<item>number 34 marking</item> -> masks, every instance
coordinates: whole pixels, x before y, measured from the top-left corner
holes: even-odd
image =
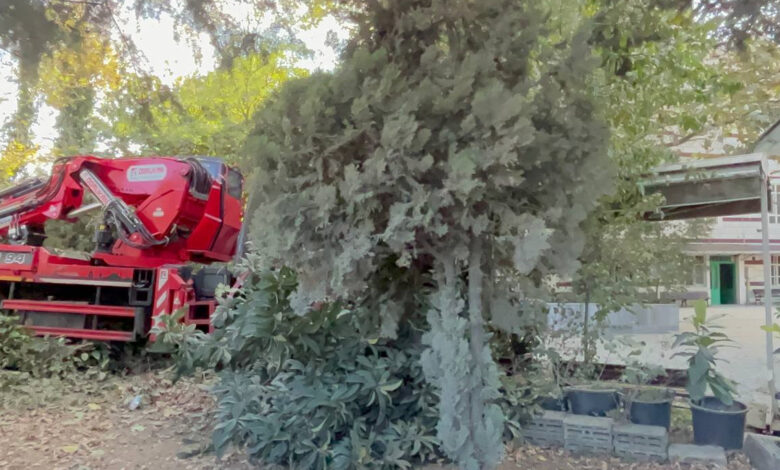
[[[2,262],[4,264],[26,264],[26,253],[6,253],[3,255]]]

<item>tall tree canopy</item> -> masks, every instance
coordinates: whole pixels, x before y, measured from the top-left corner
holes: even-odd
[[[306,75],[306,71],[294,66],[283,48],[266,54],[252,54],[235,58],[228,69],[219,69],[204,76],[183,79],[172,87],[168,87],[153,77],[130,75],[123,78],[122,87],[109,94],[100,107],[101,129],[106,145],[117,154],[139,153],[183,155],[216,155],[236,164],[252,125],[252,118],[263,102],[287,80]]]
[[[698,14],[701,19],[708,20],[714,17],[719,20],[719,33],[729,41],[741,47],[751,39],[760,38],[765,38],[780,44],[780,1],[776,0],[683,0],[681,4],[685,7],[692,7]]]
[[[637,301],[648,288],[673,288],[687,283],[685,264],[681,248],[686,240],[697,233],[698,226],[649,224],[641,220],[640,215],[658,202],[642,198],[635,183],[654,166],[674,156],[664,144],[664,137],[671,132],[678,143],[702,132],[714,123],[710,115],[718,101],[727,97],[732,85],[721,74],[716,63],[707,63],[715,43],[712,25],[696,23],[692,11],[658,7],[653,0],[629,0],[620,2],[602,1],[593,17],[594,31],[591,42],[600,58],[604,81],[601,92],[607,102],[606,115],[611,131],[609,153],[618,170],[616,190],[604,196],[585,224],[587,243],[580,257],[581,266],[575,275],[573,287],[578,299],[600,304],[602,314]]]
[[[233,156],[242,145],[247,131],[242,128],[263,98],[287,76],[296,76],[302,73],[291,64],[307,53],[296,35],[332,12],[333,3],[325,0],[297,1],[238,0],[233,1],[193,0],[178,2],[150,0],[119,1],[12,0],[0,3],[0,50],[10,55],[16,68],[17,99],[15,113],[5,119],[0,141],[0,156],[7,179],[14,175],[29,162],[41,159],[31,129],[38,118],[37,112],[43,102],[58,112],[55,125],[58,134],[51,153],[55,155],[131,149],[167,153],[182,151],[226,151]],[[209,46],[217,58],[219,73],[184,81],[169,91],[151,71],[146,58],[123,21],[129,15],[138,20],[172,18],[176,34],[190,45],[193,57],[200,58]],[[216,102],[208,109],[194,110],[210,94]],[[210,40],[206,48],[199,39],[204,32]],[[176,116],[164,116],[170,108],[179,111]],[[227,91],[227,96],[218,95],[217,86]],[[218,123],[217,113],[225,113],[224,118]],[[187,134],[174,139],[175,132]],[[243,113],[240,124],[236,112]]]
[[[742,49],[719,45],[722,24],[712,15],[703,17],[700,12],[671,3],[664,4],[650,0],[589,2],[591,6],[598,4],[593,17],[594,29],[591,42],[601,59],[604,79],[603,95],[607,101],[607,118],[611,129],[610,154],[617,165],[619,175],[616,190],[603,198],[586,223],[587,242],[580,259],[582,265],[575,276],[573,286],[578,299],[594,302],[601,306],[601,314],[669,289],[678,289],[688,284],[693,262],[682,254],[686,241],[703,234],[707,224],[647,224],[638,216],[658,202],[640,196],[636,183],[653,166],[677,157],[669,148],[716,129],[726,134],[735,132],[748,144],[768,122],[780,116],[780,107],[772,99],[778,92],[770,83],[776,81],[768,70],[776,63],[777,46],[768,46],[766,37],[760,36],[741,44]]]
[[[234,59],[254,54],[263,57],[284,50],[296,56],[301,50],[297,35],[327,15],[336,16],[346,25],[362,22],[361,2],[334,2],[330,0],[191,0],[176,2],[149,0],[87,2],[63,0],[9,0],[0,4],[0,48],[14,58],[18,85],[16,113],[6,120],[0,140],[4,169],[10,177],[37,155],[38,149],[30,130],[37,119],[37,110],[42,102],[54,106],[58,113],[56,126],[59,134],[52,153],[57,154],[98,149],[113,151],[127,146],[105,145],[104,139],[127,133],[120,128],[125,124],[101,126],[97,123],[118,110],[113,105],[101,112],[108,84],[116,82],[112,77],[118,72],[129,81],[121,87],[129,89],[147,86],[165,92],[150,71],[142,50],[135,44],[132,32],[122,21],[130,15],[140,20],[166,17],[172,19],[176,34],[188,41],[196,58],[206,52],[197,35],[205,34],[222,70],[231,69]],[[769,78],[760,83],[744,81],[749,75],[742,72],[746,67],[765,76],[771,69],[763,59],[773,54],[771,47],[757,47],[758,42],[777,44],[778,0],[733,1],[729,0],[641,2],[622,0],[610,2],[593,1],[569,2],[562,9],[559,1],[545,1],[556,11],[551,20],[588,17],[603,9],[645,8],[648,13],[658,11],[678,13],[677,18],[688,17],[683,23],[675,19],[668,26],[683,30],[690,28],[691,20],[714,25],[710,35],[728,47],[738,44],[740,51],[758,51],[763,60],[753,60],[754,54],[736,56],[730,52],[721,56],[735,76],[735,88],[742,83],[757,93],[742,93],[741,97],[759,96],[774,87]],[[614,46],[633,47],[634,35],[653,35],[652,26],[667,27],[629,12],[622,20],[607,17],[604,27],[615,29],[602,38],[614,42]],[[743,103],[724,107],[719,115],[732,127],[741,123],[746,114],[754,122],[760,122],[751,111],[760,106],[756,99],[742,115],[723,116]],[[163,111],[171,96],[153,99],[149,104]],[[144,93],[126,94],[126,103],[143,103]],[[105,57],[106,61],[97,69],[95,59]],[[149,125],[135,120],[138,130]],[[141,113],[136,118],[150,117],[151,113]],[[242,143],[234,141],[230,146],[237,149]],[[757,125],[766,126],[767,116]],[[145,144],[131,148],[150,148]]]
[[[609,135],[594,97],[592,74],[597,62],[580,30],[551,41],[544,26],[545,11],[528,2],[509,0],[490,2],[407,0],[369,3],[340,67],[334,74],[320,74],[290,83],[258,116],[247,159],[259,168],[254,179],[253,240],[269,261],[286,263],[298,271],[299,286],[292,302],[302,314],[315,300],[344,299],[369,305],[382,297],[376,308],[384,334],[394,334],[405,296],[417,294],[388,287],[389,297],[370,289],[389,260],[404,269],[433,272],[437,286],[430,299],[428,350],[422,361],[427,375],[441,391],[438,435],[447,454],[465,468],[480,468],[497,463],[502,453],[503,416],[490,401],[498,397],[498,375],[488,347],[483,317],[482,278],[497,266],[511,266],[524,276],[571,270],[582,243],[580,223],[608,187],[612,172],[605,145]]]

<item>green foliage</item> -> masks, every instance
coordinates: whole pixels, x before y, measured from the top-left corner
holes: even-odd
[[[78,370],[95,367],[101,371],[107,368],[109,360],[107,352],[99,345],[87,343],[73,345],[67,344],[65,338],[33,337],[25,327],[19,324],[18,317],[12,316],[0,315],[0,371],[8,369],[37,377],[65,376]]]
[[[626,404],[624,411],[628,414],[631,408],[630,404],[635,400],[652,401],[673,397],[673,393],[667,388],[655,387],[649,387],[653,381],[667,376],[666,371],[662,366],[655,364],[648,364],[633,360],[627,364],[620,378],[621,381],[631,386],[623,392],[623,400]]]
[[[742,151],[753,151],[753,145],[761,134],[780,118],[780,89],[772,71],[780,69],[780,48],[778,44],[757,39],[746,41],[739,51],[726,50],[716,55],[717,64],[726,76],[727,96],[713,101],[713,109],[709,113],[713,122],[725,134],[735,135],[743,146]]]
[[[564,399],[564,386],[572,380],[572,373],[578,371],[578,368],[570,368],[571,363],[563,360],[557,348],[544,348],[538,340],[529,342],[508,342],[506,335],[498,334],[491,338],[491,347],[498,352],[511,346],[512,354],[494,354],[501,359],[500,364],[503,368],[499,377],[501,383],[499,403],[505,417],[504,442],[522,441],[522,426],[541,410],[539,404],[548,399]],[[511,365],[506,364],[511,360]]]
[[[651,223],[641,220],[641,214],[645,211],[652,210],[657,206],[651,199],[640,203],[626,202],[630,207],[621,208],[622,213],[599,219],[595,217],[589,219],[585,226],[590,235],[582,257],[583,264],[575,279],[574,287],[581,296],[588,292],[591,301],[600,305],[595,317],[600,318],[610,312],[639,303],[646,299],[659,299],[661,293],[681,288],[690,283],[692,266],[690,257],[684,254],[684,249],[688,241],[704,234],[708,227],[706,222]]]
[[[3,126],[4,147],[0,159],[4,168],[11,169],[6,176],[10,177],[24,164],[28,162],[36,150],[32,142],[32,133],[30,129],[36,117],[37,108],[35,102],[36,94],[34,89],[38,76],[38,65],[42,57],[56,41],[62,40],[65,33],[57,24],[56,17],[65,10],[69,10],[68,6],[50,9],[42,0],[10,0],[0,5],[0,49],[9,52],[18,59],[16,74],[18,85],[16,112]]]
[[[96,90],[95,81],[116,77],[116,67],[108,74],[94,74],[96,64],[123,62],[132,71],[150,78],[143,63],[146,59],[135,43],[135,37],[122,26],[118,12],[127,5],[113,5],[99,2],[31,0],[10,0],[0,3],[0,48],[17,61],[20,99],[17,115],[11,124],[12,130],[26,134],[36,111],[35,86],[42,85],[47,102],[54,98],[52,105],[70,117],[77,117],[82,112],[68,107]],[[273,53],[282,45],[295,46],[290,52],[299,55],[304,52],[294,34],[315,25],[324,17],[333,13],[337,6],[330,0],[286,0],[264,4],[260,7],[243,12],[240,22],[227,6],[208,1],[195,0],[182,3],[153,0],[133,0],[132,8],[137,20],[166,17],[172,19],[177,39],[188,40],[195,58],[201,59],[203,52],[199,34],[207,34],[220,61],[220,69],[231,69],[236,58]],[[64,118],[58,121],[58,128],[67,129],[71,124]],[[85,107],[91,112],[92,102]]]
[[[695,304],[695,312],[691,320],[694,332],[682,332],[676,336],[673,349],[682,348],[674,356],[688,357],[688,379],[686,387],[692,401],[697,402],[703,398],[709,388],[720,401],[727,405],[732,405],[736,391],[733,383],[720,374],[716,369],[717,354],[720,347],[727,346],[731,343],[731,339],[724,333],[716,331],[719,327],[711,323],[712,319],[707,319],[706,302],[698,299]]]
[[[179,326],[175,318],[169,318],[167,327],[159,331],[158,341],[175,347],[181,374],[200,366],[215,367],[221,371],[219,384],[214,388],[218,403],[218,424],[213,435],[215,448],[221,454],[231,443],[246,448],[250,458],[264,465],[277,464],[292,468],[375,469],[410,468],[438,456],[434,427],[436,423],[436,397],[432,388],[423,378],[419,326],[421,315],[402,326],[398,340],[371,339],[363,334],[365,316],[338,303],[320,305],[306,316],[295,315],[287,299],[297,286],[295,275],[287,268],[271,271],[260,269],[255,256],[250,256],[247,267],[251,273],[240,289],[229,292],[215,314],[213,335],[205,336],[188,327]]]
[[[458,285],[454,275],[454,263],[445,266],[446,278],[438,280],[442,286],[432,297],[432,308],[428,313],[429,331],[423,337],[423,343],[428,347],[421,359],[426,378],[437,386],[440,391],[439,413],[440,417],[437,427],[437,435],[441,441],[444,452],[464,469],[475,469],[497,465],[503,457],[502,440],[505,417],[501,408],[495,402],[500,396],[497,366],[493,361],[488,347],[477,348],[480,355],[478,364],[485,368],[476,372],[467,366],[476,362],[469,355],[473,349],[468,337],[469,321],[459,315],[465,305],[458,293]],[[487,401],[484,410],[477,411],[473,408],[480,405],[468,393],[481,393],[480,400]],[[484,415],[476,418],[477,413]]]
[[[229,68],[216,70],[205,75],[181,80],[174,87],[168,87],[157,78],[130,74],[123,77],[122,85],[101,105],[101,114],[107,117],[103,124],[105,137],[111,148],[124,155],[139,147],[142,153],[177,155],[215,155],[235,160],[252,126],[251,118],[265,99],[287,80],[305,75],[305,71],[289,64],[289,48],[280,47],[273,52],[236,57]]]
[[[220,68],[229,68],[235,58],[272,49],[280,43],[298,44],[295,34],[318,24],[324,17],[337,11],[337,2],[333,0],[279,0],[271,2],[247,3],[246,6],[255,8],[243,8],[240,15],[236,15],[235,5],[207,0],[190,0],[182,3],[163,0],[134,0],[134,8],[137,16],[141,18],[168,16],[173,20],[175,33],[189,39],[195,49],[194,54],[199,57],[203,52],[195,39],[200,39],[199,35],[207,35],[220,64]]]
[[[537,367],[530,367],[521,374],[514,375],[502,374],[499,378],[501,385],[500,391],[501,396],[497,403],[501,408],[504,418],[504,425],[503,438],[505,442],[517,442],[523,440],[522,428],[540,409],[539,404],[542,399],[550,398],[548,385],[542,372]]]
[[[692,3],[695,12],[704,19],[710,21],[717,17],[720,27],[718,33],[733,44],[744,48],[746,40],[752,37],[764,37],[780,44],[780,9],[776,0],[707,0]],[[681,5],[687,7],[692,4],[686,1]]]
[[[769,326],[767,325],[761,325],[761,329],[766,332],[772,333],[776,335],[780,335],[780,324],[776,323],[776,322]],[[776,318],[780,318],[780,309],[776,309],[775,316]],[[773,352],[776,354],[780,353],[780,347]]]
[[[46,235],[44,246],[51,249],[72,250],[86,252],[90,252],[95,248],[94,236],[97,220],[82,220],[75,223],[53,220],[47,222],[45,227]]]
[[[665,377],[666,373],[665,369],[659,365],[646,364],[638,361],[633,361],[627,364],[621,376],[621,381],[625,383],[637,386],[642,385],[647,385],[660,377]]]
[[[594,59],[580,30],[549,41],[544,24],[545,12],[532,2],[501,1],[497,2],[410,1],[368,4],[355,21],[360,26],[337,72],[317,75],[289,83],[258,115],[249,143],[245,166],[257,168],[250,216],[253,241],[270,263],[289,263],[299,275],[299,287],[290,300],[296,311],[304,315],[312,303],[326,299],[349,301],[357,305],[384,305],[380,323],[396,325],[399,308],[413,291],[392,286],[384,291],[373,290],[390,261],[403,270],[435,277],[436,292],[431,298],[425,370],[442,397],[438,435],[447,454],[465,468],[490,467],[501,457],[503,417],[494,400],[500,395],[497,370],[487,345],[481,276],[490,284],[500,268],[537,279],[546,274],[570,271],[582,245],[580,224],[609,185],[611,169],[604,144],[608,135],[595,102]],[[468,282],[461,282],[459,273],[468,269]]]
[[[609,154],[617,166],[619,177],[615,191],[604,197],[585,223],[586,242],[580,258],[581,267],[574,277],[573,287],[580,300],[586,299],[601,306],[596,318],[651,297],[689,284],[691,266],[682,250],[688,240],[703,235],[708,227],[706,223],[646,223],[640,214],[657,206],[657,200],[639,194],[636,182],[654,166],[675,157],[666,146],[670,133],[679,134],[678,142],[696,135],[713,123],[712,114],[730,86],[715,62],[708,60],[715,45],[710,24],[695,22],[691,12],[671,5],[664,6],[650,0],[586,1],[586,9],[593,11],[594,31],[591,39],[600,58],[603,83],[600,93],[606,102],[606,115],[611,131]],[[585,14],[575,20],[584,21]]]
[[[565,268],[577,245],[562,235],[574,237],[595,195],[602,193],[606,169],[603,152],[591,152],[591,146],[599,148],[606,129],[588,117],[595,107],[580,91],[588,84],[563,86],[558,80],[580,80],[588,75],[571,72],[588,64],[588,53],[563,53],[547,48],[528,56],[540,31],[524,28],[511,44],[492,42],[498,31],[476,42],[489,50],[441,50],[439,42],[409,46],[425,56],[421,67],[414,54],[399,56],[392,40],[359,48],[334,76],[320,75],[292,83],[258,115],[256,129],[250,141],[249,163],[258,166],[254,238],[271,259],[300,260],[302,308],[327,294],[337,297],[361,291],[367,278],[388,255],[397,255],[400,266],[431,255],[434,246],[452,244],[451,252],[462,259],[469,233],[496,233],[496,250],[525,271]],[[447,8],[426,12],[449,19],[464,12]],[[444,21],[430,25],[432,38],[438,38],[450,24]],[[563,194],[556,189],[568,177],[591,183],[569,186]],[[582,126],[576,142],[566,139],[567,126]],[[506,14],[500,28],[512,28],[516,17]],[[498,55],[512,67],[498,67],[491,57]],[[544,70],[527,77],[522,71],[539,66]],[[558,186],[545,184],[549,178],[558,178]],[[536,85],[540,92],[525,93]],[[497,210],[492,218],[484,209]],[[452,25],[454,35],[464,33]]]

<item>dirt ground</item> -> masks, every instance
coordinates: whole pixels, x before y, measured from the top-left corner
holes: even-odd
[[[0,469],[18,470],[35,469],[161,469],[236,469],[251,468],[239,455],[232,455],[220,463],[208,450],[213,402],[207,390],[209,379],[186,379],[174,384],[165,378],[168,374],[158,371],[133,376],[110,378],[104,382],[81,385],[34,381],[28,385],[0,393]],[[138,395],[142,396],[141,406],[134,410],[129,409],[129,400]]]
[[[235,470],[252,468],[240,454],[234,453],[219,462],[209,451],[210,428],[213,423],[213,402],[207,390],[214,377],[187,378],[173,384],[168,378],[168,372],[159,370],[88,383],[65,384],[57,382],[31,381],[0,389],[0,469],[16,470],[149,469],[220,469]],[[573,456],[562,450],[523,446],[507,452],[507,457],[500,470],[534,469],[539,470],[705,470],[707,466],[697,466],[630,462],[611,457]],[[736,454],[730,457],[729,470],[750,470],[744,455]],[[141,406],[133,411],[127,404],[137,395],[144,397]],[[453,467],[430,466],[427,470]]]

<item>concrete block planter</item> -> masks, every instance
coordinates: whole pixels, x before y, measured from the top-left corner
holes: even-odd
[[[775,470],[780,469],[780,438],[755,434],[748,434],[745,440],[743,450],[750,460],[751,465],[757,470]]]
[[[668,434],[666,428],[661,426],[654,426],[631,424],[613,425],[613,440],[614,450],[616,455],[622,457],[635,460],[648,460],[665,461],[668,456],[667,452],[668,446]]]
[[[565,449],[577,453],[611,453],[613,448],[612,435],[613,420],[609,418],[596,417],[579,415],[569,415],[564,420],[564,429]]]
[[[526,440],[531,443],[542,447],[559,446],[564,446],[564,420],[567,415],[565,412],[557,411],[545,411],[541,414],[533,418],[534,419],[523,427],[523,435]]]

